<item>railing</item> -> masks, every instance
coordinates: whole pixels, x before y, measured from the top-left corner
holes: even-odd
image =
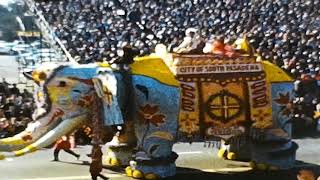
[[[25,0],[25,1],[29,8],[32,13],[37,16],[37,18],[36,23],[39,28],[43,34],[44,35],[45,35],[44,37],[48,38],[49,42],[55,42],[50,44],[55,47],[57,48],[55,49],[59,49],[60,53],[61,51],[63,52],[59,54],[63,54],[71,63],[77,63],[75,60],[68,51],[64,45],[61,41],[56,35],[49,24],[44,17],[41,11],[38,10],[33,0]],[[54,43],[56,43],[60,46],[56,47],[58,46]]]

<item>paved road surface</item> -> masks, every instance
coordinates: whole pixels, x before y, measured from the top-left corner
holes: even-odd
[[[174,150],[179,153],[179,158],[177,162],[178,170],[178,175],[170,179],[191,179],[195,180],[202,179],[221,179],[225,180],[238,179],[248,180],[249,179],[267,179],[294,180],[296,176],[297,169],[289,171],[265,172],[261,172],[255,173],[248,171],[247,163],[229,162],[231,161],[218,160],[216,156],[216,150],[212,148],[205,148],[202,143],[195,143],[191,145],[184,143],[174,145]],[[0,180],[88,180],[90,179],[88,170],[89,166],[83,162],[91,160],[84,155],[90,152],[90,146],[82,146],[75,149],[75,151],[80,152],[82,156],[79,161],[72,156],[63,152],[60,153],[62,162],[52,162],[53,157],[52,153],[52,149],[43,150],[29,155],[13,159],[7,159],[3,161],[0,161]],[[314,164],[306,164],[298,163],[299,168],[303,167],[309,169],[319,172],[319,166],[313,165],[320,162],[320,157],[316,155],[320,149],[318,139],[304,139],[297,142],[303,146],[308,145],[306,148],[301,147],[297,154],[298,159]],[[110,179],[121,180],[131,179],[118,172],[104,169],[102,173]]]

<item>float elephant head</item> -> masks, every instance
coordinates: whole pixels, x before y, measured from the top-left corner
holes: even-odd
[[[88,65],[80,68],[81,65],[66,65],[64,66],[56,66],[50,67],[44,66],[34,71],[30,77],[38,84],[34,94],[37,107],[33,115],[34,121],[28,125],[24,131],[14,136],[0,140],[0,151],[7,151],[2,153],[2,158],[23,155],[36,150],[50,145],[63,135],[69,134],[92,118],[92,104],[97,102],[93,99],[97,98],[101,101],[103,106],[101,111],[102,117],[106,125],[114,125],[123,123],[123,119],[116,96],[117,92],[117,83],[115,75],[110,69],[101,67],[97,65]],[[111,111],[114,113],[109,113]]]

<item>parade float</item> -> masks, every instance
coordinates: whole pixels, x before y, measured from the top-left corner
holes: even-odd
[[[264,169],[287,169],[292,167],[295,161],[295,154],[297,146],[291,139],[290,106],[293,86],[291,78],[278,67],[267,61],[259,60],[258,56],[247,52],[231,52],[230,48],[225,52],[201,54],[179,53],[168,53],[164,45],[156,47],[156,53],[148,56],[138,58],[130,65],[130,70],[126,71],[113,68],[106,63],[99,63],[82,65],[70,64],[40,67],[33,72],[32,78],[38,86],[35,93],[37,107],[34,116],[35,121],[28,125],[27,129],[16,136],[0,140],[1,159],[24,155],[50,145],[63,135],[69,134],[85,123],[93,123],[93,143],[95,148],[101,148],[104,132],[115,133],[112,141],[107,144],[109,148],[105,155],[105,163],[118,166],[129,165],[125,170],[127,175],[136,178],[154,179],[160,177],[174,176],[176,172],[175,160],[179,157],[172,149],[175,142],[222,142],[218,155],[227,159],[245,159],[252,162],[252,166]],[[102,159],[93,155],[92,167]]]

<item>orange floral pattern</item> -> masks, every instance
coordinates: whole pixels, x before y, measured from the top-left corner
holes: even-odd
[[[199,124],[196,118],[193,113],[192,115],[191,113],[189,114],[183,114],[183,117],[181,118],[179,124],[180,122],[180,131],[187,133],[188,135],[195,134],[200,130],[199,128]]]
[[[139,112],[140,118],[145,124],[150,123],[151,123],[157,127],[158,127],[165,122],[166,115],[159,113],[159,106],[155,105],[146,104],[145,106],[141,107],[140,108]]]
[[[33,139],[31,134],[29,133],[30,134],[26,134],[21,137],[22,140],[25,141],[29,141],[30,140],[31,141]]]

